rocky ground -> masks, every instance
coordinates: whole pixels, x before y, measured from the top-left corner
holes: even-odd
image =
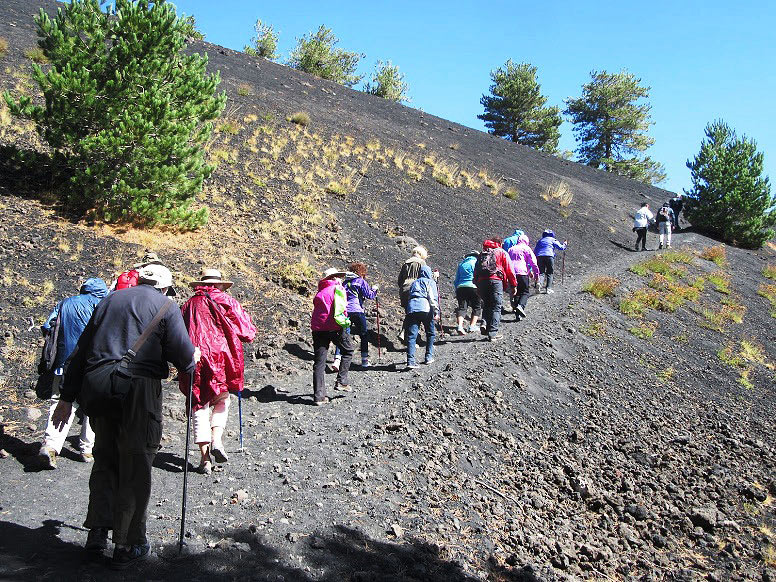
[[[724,247],[688,229],[674,237],[687,262],[643,266],[655,253],[631,253],[630,213],[643,199],[659,205],[669,193],[504,142],[476,131],[207,43],[192,43],[191,49],[208,51],[212,70],[220,70],[231,103],[207,153],[217,168],[200,201],[212,210],[209,225],[196,233],[146,232],[72,216],[56,204],[44,147],[31,126],[11,119],[0,105],[0,427],[0,576],[4,579],[105,579],[106,565],[81,562],[89,466],[77,462],[72,443],[66,446],[58,471],[40,471],[35,462],[47,408],[31,394],[40,340],[37,327],[58,300],[75,292],[78,281],[95,274],[109,280],[150,247],[169,262],[181,291],[203,266],[217,266],[238,283],[231,290],[252,314],[260,331],[247,362],[243,410],[244,452],[238,452],[237,406],[229,419],[230,461],[211,476],[190,475],[185,554],[177,556],[185,424],[182,397],[173,382],[167,386],[164,442],[156,464],[149,530],[154,559],[116,579],[399,580],[773,580],[776,576],[774,406],[775,325],[763,288],[765,266],[775,262],[773,245],[757,253]],[[452,281],[457,260],[487,236],[509,234],[518,225],[534,239],[548,225],[571,242],[558,294],[532,296],[527,320],[518,324],[505,314],[506,340],[492,345],[473,336],[445,336],[433,364],[408,373],[395,338],[401,317],[393,292],[396,272],[416,240],[431,249],[430,265],[440,268],[445,324],[452,323]],[[370,281],[381,283],[381,357],[369,371],[353,371],[354,393],[338,394],[326,408],[311,407],[309,309],[318,271],[354,260],[368,263]],[[34,95],[25,51],[36,44],[30,15],[54,3],[5,0],[0,6],[0,34],[10,45],[1,62],[0,88]],[[612,298],[595,299],[581,287],[599,274],[618,279]],[[641,316],[622,313],[635,294],[652,301]],[[312,123],[303,129],[285,120],[298,109],[309,113]],[[727,256],[718,266],[698,255],[715,247]],[[18,163],[18,150],[41,153],[35,166]],[[564,183],[573,196],[563,201],[555,196]],[[660,279],[653,269],[664,269],[675,281]]]

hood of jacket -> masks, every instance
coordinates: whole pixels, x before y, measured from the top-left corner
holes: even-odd
[[[555,238],[555,234],[553,230],[549,229],[545,229],[542,234],[542,238],[547,237],[551,237]]]
[[[518,238],[518,243],[521,244],[529,245],[529,239],[527,235],[523,234]]]
[[[427,266],[423,266],[420,271],[419,278],[426,278],[433,279],[433,275],[431,269]]]
[[[319,281],[318,286],[318,291],[320,291],[329,287],[338,285],[339,283],[334,279],[323,279]]]
[[[100,278],[94,277],[86,280],[82,285],[80,289],[80,294],[89,294],[99,298],[104,298],[108,293],[108,289],[106,283]]]
[[[500,248],[500,245],[495,242],[496,241],[490,240],[486,240],[484,241],[483,242],[483,249],[489,249]]]

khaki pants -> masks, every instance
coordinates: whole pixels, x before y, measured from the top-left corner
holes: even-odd
[[[88,511],[84,526],[89,529],[101,527],[113,530],[113,543],[131,545],[147,543],[146,532],[147,509],[151,491],[151,475],[152,465],[160,444],[162,428],[162,415],[161,380],[134,376],[131,387],[124,402],[120,417],[104,416],[91,419],[96,436],[96,442],[93,450],[94,462],[89,484],[90,492]]]

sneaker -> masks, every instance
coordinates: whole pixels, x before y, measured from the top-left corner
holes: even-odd
[[[334,371],[339,371],[340,367],[341,358],[340,356],[336,356],[331,366]]]
[[[210,459],[202,461],[197,469],[198,473],[206,475],[210,475],[212,472],[212,463]]]
[[[324,399],[319,400],[315,400],[314,403],[315,406],[322,406],[328,403],[329,402],[329,398],[327,397],[322,398]]]
[[[516,307],[516,312],[518,315],[518,317],[525,317],[526,315],[524,308],[520,305],[518,304]]]
[[[103,552],[108,546],[108,528],[91,528],[88,534],[86,543],[84,547],[85,552],[91,557],[95,558],[101,556]]]
[[[342,391],[345,392],[351,392],[352,390],[351,386],[349,385],[341,384],[338,382],[336,382],[334,388],[336,390]]]
[[[151,546],[147,543],[142,545],[133,545],[126,547],[116,546],[110,564],[111,569],[118,570],[125,570],[130,564],[145,560],[149,555]]]
[[[553,294],[555,292],[552,288],[548,288],[546,291],[547,294]]]
[[[366,368],[370,367],[370,363],[368,359],[369,358],[362,358],[361,365],[362,368]]]
[[[458,327],[456,330],[457,334],[460,335],[466,335],[467,332],[462,328],[464,327]]]
[[[410,364],[408,363],[406,367],[409,370],[411,370],[419,368],[419,365],[415,363]]]
[[[488,333],[487,328],[486,326],[482,326],[481,328],[480,326],[480,333],[483,335],[487,335]]]
[[[81,462],[86,463],[92,463],[94,460],[93,454],[90,452],[83,452],[80,454],[80,458]]]
[[[436,360],[432,357],[427,359],[424,362],[424,364],[429,365],[427,364],[431,364]]]
[[[211,452],[213,457],[217,463],[228,463],[228,457],[223,448],[217,448],[213,445]]]
[[[658,249],[659,250],[663,249],[663,243],[660,243]]]
[[[492,342],[498,341],[503,339],[504,338],[503,334],[497,333],[498,334],[490,335],[488,338],[489,341]]]
[[[57,455],[56,451],[44,445],[41,448],[39,454],[43,467],[49,469],[57,469]]]

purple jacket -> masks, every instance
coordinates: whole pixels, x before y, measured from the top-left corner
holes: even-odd
[[[366,300],[372,300],[376,297],[377,293],[364,279],[354,274],[349,273],[343,284],[347,294],[347,313],[363,313],[363,302]]]
[[[538,277],[539,272],[535,255],[529,244],[529,238],[525,235],[521,235],[518,240],[519,243],[509,248],[508,252],[516,275],[526,275],[533,273],[534,278]]]

